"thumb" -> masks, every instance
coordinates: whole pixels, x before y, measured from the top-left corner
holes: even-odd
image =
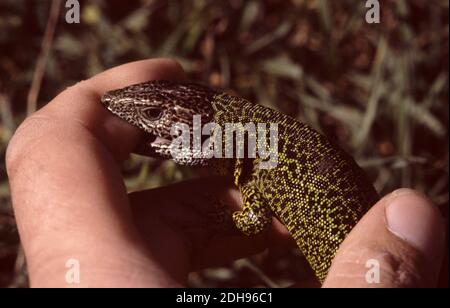
[[[438,209],[423,196],[411,189],[399,189],[381,199],[361,220],[355,227],[342,244],[334,260],[323,286],[328,287],[432,287],[436,286],[444,251],[445,232],[444,223]]]

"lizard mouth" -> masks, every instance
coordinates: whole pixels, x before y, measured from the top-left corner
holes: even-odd
[[[152,141],[149,143],[151,147],[159,147],[169,145],[172,141],[171,139],[163,138],[164,137],[154,136],[155,135],[151,136],[154,138],[153,141]]]
[[[143,131],[143,135],[142,140],[138,145],[134,152],[134,153],[145,156],[164,159],[168,159],[172,158],[172,143],[174,139],[170,136],[162,136],[152,133]],[[207,135],[202,135],[200,141],[201,146],[211,137]],[[187,150],[186,153],[190,153],[194,151],[192,147],[193,145],[192,134],[191,136],[190,145],[190,149]]]
[[[166,158],[168,154],[168,150],[172,142],[172,139],[167,138],[156,135],[148,132],[144,132],[144,135],[141,142],[138,145],[134,152],[141,155],[158,158]]]

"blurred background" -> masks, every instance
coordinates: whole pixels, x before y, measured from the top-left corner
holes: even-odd
[[[0,117],[0,183],[0,287],[27,287],[26,266],[12,211],[4,159],[5,150],[14,131],[27,115],[45,104],[66,87],[113,66],[140,59],[155,57],[173,57],[181,63],[192,80],[227,89],[253,101],[279,110],[309,124],[341,144],[369,174],[379,192],[384,194],[398,187],[412,187],[427,194],[448,218],[448,0],[380,0],[381,20],[380,24],[368,24],[365,20],[366,9],[364,0],[272,0],[190,1],[168,0],[116,0],[80,1],[81,19],[79,24],[66,24],[64,1],[38,0],[0,0]],[[227,287],[286,286],[295,281],[311,286],[312,273],[298,251],[273,250],[217,268],[191,274],[189,285],[195,287]],[[134,156],[122,166],[125,181],[131,191],[164,185],[195,176],[190,168],[181,168],[171,163]]]

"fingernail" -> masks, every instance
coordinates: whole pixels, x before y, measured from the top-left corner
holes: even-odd
[[[427,259],[432,260],[441,255],[443,250],[443,244],[445,233],[443,220],[438,208],[423,196],[411,189],[400,189],[395,191],[387,197],[386,214],[387,226],[388,230],[398,237],[402,239],[420,251]]]

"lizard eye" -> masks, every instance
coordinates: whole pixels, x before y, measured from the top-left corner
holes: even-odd
[[[162,115],[162,110],[158,108],[146,108],[141,111],[145,118],[152,121],[158,120]]]

